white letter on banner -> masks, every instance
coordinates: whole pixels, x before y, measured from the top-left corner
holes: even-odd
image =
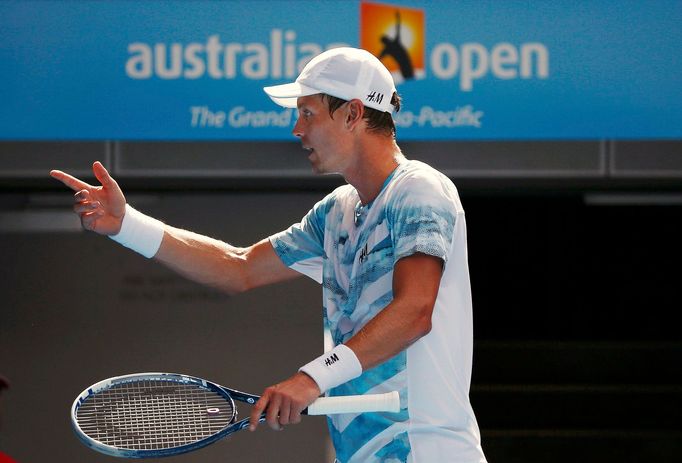
[[[203,59],[198,54],[202,53],[204,49],[203,45],[198,43],[191,43],[185,47],[184,54],[185,61],[190,67],[184,71],[184,77],[190,79],[196,79],[202,77],[205,72],[205,64]]]
[[[488,57],[486,48],[482,45],[477,43],[467,43],[462,46],[462,63],[460,79],[460,89],[464,91],[471,91],[473,79],[474,80],[481,77],[486,74],[488,67]],[[474,68],[474,57],[475,57],[478,65]]]
[[[208,65],[208,72],[210,77],[216,79],[222,79],[222,73],[220,67],[220,60],[219,56],[222,49],[222,45],[219,40],[219,35],[211,35],[208,40],[206,44],[206,49]]]
[[[542,43],[527,43],[522,45],[521,50],[521,78],[528,78],[532,77],[531,66],[533,53],[537,56],[537,76],[540,78],[547,78],[549,73],[549,61],[547,48]]]
[[[457,73],[459,64],[457,49],[452,44],[446,43],[440,43],[434,47],[434,49],[431,55],[431,67],[437,78],[444,79],[450,79]]]
[[[225,78],[233,78],[236,76],[236,72],[237,54],[242,52],[243,50],[242,44],[236,43],[228,43],[225,47],[224,51],[225,73]]]
[[[245,58],[242,63],[242,72],[245,77],[253,79],[265,78],[268,74],[268,50],[262,43],[250,43],[246,45],[246,52],[253,53],[254,54]]]
[[[154,48],[155,68],[155,74],[162,79],[175,79],[180,77],[182,69],[182,45],[177,43],[171,45],[171,52],[169,53],[170,67],[167,67],[167,61],[166,52],[167,48],[166,44],[161,43],[157,43]]]
[[[294,78],[298,74],[296,66],[296,51],[294,43],[287,43],[285,46],[285,77],[290,78]],[[296,38],[296,33],[292,30],[287,30],[285,33],[285,40],[288,42],[294,42]]]
[[[517,66],[510,66],[505,68],[505,65],[518,65],[518,53],[516,48],[510,43],[500,43],[493,48],[491,54],[491,67],[494,75],[502,79],[512,79],[517,77]]]
[[[281,78],[282,72],[282,29],[271,29],[270,40],[271,66],[271,78]]]
[[[231,127],[242,127],[248,123],[248,118],[244,119],[245,108],[242,106],[238,106],[229,111],[228,118],[228,122]]]
[[[150,47],[144,43],[133,43],[128,45],[128,51],[131,55],[126,64],[125,69],[128,76],[134,79],[147,79],[151,77],[152,71],[152,53]]]

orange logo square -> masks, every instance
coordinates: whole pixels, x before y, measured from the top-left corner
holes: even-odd
[[[397,83],[411,79],[420,79],[425,77],[425,34],[424,11],[420,9],[402,7],[396,5],[362,2],[360,16],[360,47],[367,50],[379,58],[393,75]]]

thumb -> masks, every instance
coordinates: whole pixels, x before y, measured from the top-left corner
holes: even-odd
[[[97,161],[93,164],[93,172],[95,176],[103,186],[108,187],[116,185],[116,183],[107,170],[102,164],[101,162]]]

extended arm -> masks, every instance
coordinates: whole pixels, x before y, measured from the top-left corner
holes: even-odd
[[[267,239],[245,248],[235,247],[221,241],[166,225],[162,244],[154,258],[165,265],[191,280],[220,289],[230,294],[239,293],[257,287],[297,277],[301,274],[285,266],[277,255]]]
[[[154,258],[179,273],[192,280],[218,288],[231,294],[241,292],[255,287],[286,280],[301,275],[286,267],[277,256],[268,240],[263,240],[249,247],[235,247],[220,241],[164,224],[161,242]],[[68,174],[56,170],[51,172],[51,176],[62,182],[76,192],[74,210],[78,214],[85,229],[104,235],[116,235],[121,231],[121,227],[126,211],[126,199],[117,183],[109,174],[101,163],[97,162],[93,164],[93,171],[101,186],[90,185]]]

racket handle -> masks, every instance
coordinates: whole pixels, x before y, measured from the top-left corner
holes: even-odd
[[[397,391],[387,393],[350,396],[322,397],[310,404],[307,410],[307,415],[326,415],[344,413],[383,412],[400,412],[400,397]]]

